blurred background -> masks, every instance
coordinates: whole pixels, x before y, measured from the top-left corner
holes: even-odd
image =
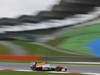
[[[60,73],[60,75],[81,75],[85,74],[96,75],[100,75],[100,0],[0,0],[0,74],[5,75],[12,75],[12,74],[16,75],[20,74],[29,75],[35,74],[40,75],[57,75]],[[39,63],[44,61],[47,63],[48,61],[48,64],[43,64],[46,65],[52,65],[54,66],[61,65],[67,68],[68,70],[67,72],[51,72],[53,71],[47,72],[35,72],[30,69],[30,65],[32,66],[31,62],[35,61]],[[23,72],[18,72],[21,71]],[[83,74],[80,73],[82,72]]]
[[[99,57],[100,55],[100,46],[99,48],[100,40],[100,18],[99,20],[100,12],[100,1],[98,0],[0,0],[0,55],[8,55],[27,56],[72,56],[91,57]]]

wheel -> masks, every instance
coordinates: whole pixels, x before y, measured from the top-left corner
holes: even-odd
[[[67,68],[65,68],[60,71],[65,72],[67,71]]]
[[[35,71],[35,67],[30,67],[31,70]]]
[[[62,70],[61,68],[56,68],[56,72],[57,70],[58,72]]]

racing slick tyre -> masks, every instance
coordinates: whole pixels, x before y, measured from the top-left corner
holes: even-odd
[[[39,68],[33,67],[29,67],[32,69],[30,70],[37,71],[42,71],[44,69],[41,67],[37,67]]]
[[[57,72],[61,71],[61,68],[56,68],[56,71],[59,71]]]
[[[61,72],[66,72],[67,70],[67,68],[56,68],[57,73],[58,72],[63,71]]]
[[[34,67],[30,67],[31,70],[35,71],[35,68]]]
[[[67,72],[67,68],[65,68],[60,71],[64,72]]]
[[[33,67],[30,67],[31,70],[33,70]]]

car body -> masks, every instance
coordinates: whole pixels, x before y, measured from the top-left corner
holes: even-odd
[[[52,71],[65,72],[67,71],[67,68],[65,66],[61,65],[53,65],[46,63],[48,62],[40,63],[32,62],[30,68],[32,69],[30,70],[37,71]]]

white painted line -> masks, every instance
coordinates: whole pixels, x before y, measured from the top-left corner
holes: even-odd
[[[100,73],[86,73],[74,72],[62,72],[50,71],[46,71],[49,73],[62,73],[66,74],[70,73],[75,74],[81,74],[94,75],[100,75]],[[20,69],[16,70],[8,68],[0,68],[0,70],[2,70],[7,71],[5,70],[12,71],[16,71],[29,72],[39,72],[37,71],[28,70]]]
[[[68,63],[71,64],[69,63],[76,64],[100,64],[100,62],[50,62],[53,63],[62,63],[66,64]]]

